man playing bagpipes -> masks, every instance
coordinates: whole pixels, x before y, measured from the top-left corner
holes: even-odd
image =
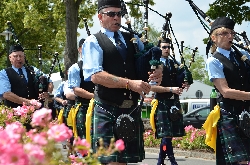
[[[184,134],[183,123],[183,119],[182,112],[179,99],[179,95],[183,92],[183,87],[187,89],[190,87],[186,84],[188,83],[184,83],[184,79],[185,70],[182,70],[178,67],[176,68],[177,65],[173,59],[169,58],[171,45],[171,41],[168,37],[160,42],[160,48],[162,51],[162,55],[160,59],[163,65],[163,78],[160,86],[152,86],[151,91],[155,92],[155,98],[152,102],[153,106],[152,113],[154,112],[150,120],[154,120],[155,126],[156,127],[152,129],[155,133],[156,138],[162,138],[160,146],[160,151],[157,165],[164,165],[164,161],[167,155],[172,165],[177,165],[177,163],[174,156],[172,144],[172,137],[182,137]]]
[[[119,31],[119,27],[116,23],[120,24],[122,12],[120,0],[98,0],[98,18],[100,22],[101,28],[100,32],[90,36],[86,40],[83,46],[83,71],[85,79],[91,78],[91,80],[95,85],[94,100],[94,108],[92,118],[93,124],[91,141],[94,152],[98,151],[99,141],[102,137],[105,148],[109,146],[111,138],[115,137],[117,141],[121,132],[126,134],[122,134],[127,138],[122,138],[125,143],[125,150],[119,153],[117,152],[103,159],[100,156],[100,162],[103,164],[112,164],[123,165],[127,163],[134,163],[141,162],[145,157],[143,137],[144,130],[141,118],[141,111],[135,110],[138,104],[139,96],[145,97],[145,94],[149,93],[151,87],[148,83],[137,79],[135,60],[135,49],[133,44],[131,41],[131,34]],[[131,127],[125,130],[119,129],[119,119],[124,119],[125,118],[131,121]],[[160,69],[151,74],[149,80],[153,79],[157,82],[161,82],[162,70]],[[144,46],[137,36],[137,43],[139,50],[143,50]],[[148,70],[143,70],[142,72],[148,72]],[[129,136],[130,132],[134,136]]]
[[[220,105],[216,105],[203,126],[205,129],[207,134],[206,143],[216,151],[216,165],[223,165],[250,164],[246,161],[250,161],[250,128],[249,123],[250,113],[249,115],[250,101],[249,66],[241,60],[237,51],[232,49],[232,42],[236,33],[235,34],[234,27],[235,23],[232,19],[225,17],[218,17],[212,24],[210,32],[210,38],[213,44],[211,50],[213,55],[207,59],[206,66],[210,80],[214,85],[219,95],[217,101]]]
[[[50,97],[48,92],[39,93],[38,89],[39,89],[37,82],[35,79],[36,79],[35,75],[41,73],[41,71],[34,67],[29,67],[25,65],[25,59],[24,50],[21,45],[12,45],[11,44],[10,49],[9,59],[12,65],[13,66],[8,68],[0,71],[0,95],[3,95],[4,101],[4,105],[9,106],[7,107],[15,108],[19,106],[22,106],[24,102],[26,105],[30,105],[30,101],[33,99],[38,100],[46,99]],[[48,85],[48,90],[52,91],[53,89],[53,85]],[[28,124],[26,124],[26,128],[28,131],[32,127]]]

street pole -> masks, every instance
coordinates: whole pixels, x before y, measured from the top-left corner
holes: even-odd
[[[10,44],[9,46],[10,42],[10,39],[12,35],[12,32],[11,32],[7,29],[1,33],[0,34],[1,35],[5,36],[6,44],[7,59],[6,60],[6,66],[9,67],[11,66],[9,59],[9,48]]]

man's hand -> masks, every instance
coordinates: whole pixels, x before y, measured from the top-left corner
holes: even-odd
[[[182,84],[182,88],[186,90],[187,92],[190,86],[188,83],[189,82],[185,82]]]
[[[163,69],[161,65],[157,66],[159,67],[153,72],[154,73],[148,72],[149,74],[149,78],[148,80],[150,83],[151,79],[153,82],[157,82],[157,85],[160,85],[161,83],[163,74],[162,73]]]
[[[148,94],[150,91],[151,87],[148,83],[141,80],[129,80],[128,83],[128,88],[133,91],[138,93],[143,97],[145,98],[146,97],[145,94]]]
[[[50,98],[49,97],[49,93],[48,92],[44,92],[40,94],[39,95],[38,99],[41,100]]]
[[[60,103],[64,106],[67,105],[68,100],[67,102],[67,100],[64,100]]]

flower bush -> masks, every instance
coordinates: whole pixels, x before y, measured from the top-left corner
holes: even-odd
[[[205,142],[205,136],[206,138],[205,130],[203,129],[197,129],[190,125],[184,128],[185,130],[185,136],[181,137],[173,137],[172,144],[174,148],[179,148],[185,150],[197,150],[202,151],[213,152],[213,149],[206,145]],[[145,147],[159,147],[160,145],[161,139],[156,139],[154,135],[153,131],[149,130],[144,133],[144,143]]]
[[[33,99],[31,107],[24,105],[21,107],[13,108],[9,108],[2,105],[0,107],[0,165],[63,165],[73,164],[74,165],[100,165],[97,158],[100,156],[106,156],[118,151],[124,150],[124,144],[122,140],[115,141],[113,138],[108,149],[101,145],[97,152],[93,153],[88,142],[84,139],[76,138],[73,145],[73,150],[86,157],[77,157],[74,155],[69,156],[68,160],[64,159],[60,149],[57,144],[67,140],[72,137],[72,131],[64,124],[60,124],[56,121],[52,121],[51,110],[44,108],[35,110],[42,105]],[[26,130],[25,126],[29,126],[30,123],[32,129]]]

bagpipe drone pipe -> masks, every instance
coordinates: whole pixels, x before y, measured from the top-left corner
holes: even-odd
[[[236,43],[232,42],[232,46],[231,46],[235,51],[235,52],[240,58],[243,61],[249,66],[250,66],[250,62],[247,56],[248,55],[243,55],[241,51],[237,48],[240,48],[246,51],[250,54],[250,42],[247,36],[245,31],[244,31],[240,33],[237,33],[236,31],[236,36],[235,34],[234,39],[238,42]],[[209,26],[204,23],[200,17],[200,16],[211,25],[213,23],[207,15],[200,9],[194,4],[192,0],[185,0],[188,1],[191,7],[199,20],[203,27],[206,31],[209,35],[210,34],[209,30],[210,30]],[[207,57],[208,57],[208,53],[210,48],[212,44],[212,41],[209,41],[207,45],[206,52]],[[239,36],[241,36],[243,39],[245,43],[245,45],[244,45]]]
[[[143,6],[145,10],[144,15],[144,26],[143,30],[145,31],[144,35],[138,33],[131,28],[130,22],[128,19],[126,7],[123,1],[122,2],[122,11],[124,11],[124,17],[127,19],[126,24],[128,24],[128,28],[121,25],[118,26],[120,26],[124,29],[130,32],[130,33],[138,35],[141,39],[141,40],[144,44],[144,50],[140,51],[137,51],[136,55],[137,59],[136,63],[137,69],[138,77],[144,81],[147,81],[148,77],[148,74],[144,72],[146,70],[150,71],[152,66],[152,64],[158,65],[161,63],[160,60],[162,53],[161,49],[159,47],[159,43],[156,48],[153,43],[148,42],[148,29],[149,31],[148,24],[148,9],[156,13],[162,17],[165,18],[165,22],[162,29],[161,34],[159,38],[158,43],[167,38],[171,38],[170,29],[173,32],[170,22],[170,19],[172,15],[171,13],[167,13],[166,16],[164,16],[149,7],[148,8],[149,0],[143,0],[143,5],[138,4],[134,4],[126,2],[126,4],[141,6]],[[182,82],[187,82],[189,85],[193,83],[192,75],[189,69],[191,65],[194,60],[195,53],[197,49],[198,48],[194,49],[192,59],[190,62],[190,66],[188,68],[185,64],[184,58],[183,57],[181,51],[179,51],[181,56],[181,63],[178,63],[175,58],[173,44],[170,44],[173,46],[171,47],[173,56],[169,56],[171,57],[175,63],[175,67],[178,69],[177,76],[178,86],[182,87]],[[175,39],[178,47],[179,49],[179,45],[175,37]],[[136,43],[135,45],[135,49],[138,49],[136,48]],[[147,64],[150,63],[150,65]]]
[[[158,47],[154,47],[154,44],[147,41],[147,29],[148,31],[147,22],[148,16],[147,12],[149,0],[145,0],[143,1],[145,6],[146,11],[144,14],[144,21],[145,25],[144,30],[145,30],[145,34],[144,36],[133,30],[132,30],[126,6],[123,0],[121,0],[121,8],[123,12],[122,16],[126,19],[126,23],[128,27],[125,27],[117,23],[117,25],[130,32],[131,36],[131,40],[133,43],[136,54],[135,53],[136,61],[137,78],[146,82],[147,82],[149,76],[147,72],[152,71],[152,66],[158,67],[158,65],[161,65],[160,58],[162,54],[162,50]],[[139,50],[137,43],[137,38],[134,37],[134,35],[137,35],[142,41],[144,45],[144,50]]]

